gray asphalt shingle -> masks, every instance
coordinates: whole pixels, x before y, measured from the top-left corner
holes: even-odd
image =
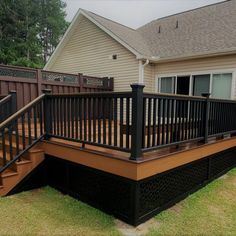
[[[113,33],[131,47],[136,50],[139,54],[150,57],[159,57],[163,59],[167,58],[187,56],[192,56],[202,54],[215,53],[221,51],[228,51],[236,49],[236,0],[230,0],[178,14],[162,18],[155,20],[135,30],[88,11],[86,11],[87,14]]]

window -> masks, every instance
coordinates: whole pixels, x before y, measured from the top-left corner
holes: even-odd
[[[194,74],[186,76],[179,75],[159,78],[158,83],[158,90],[160,93],[183,94],[187,95],[189,94],[193,96],[202,96],[203,93],[210,93],[212,98],[227,99],[231,99],[232,83],[233,77],[233,73],[209,73],[207,74]]]
[[[224,74],[213,74],[212,81],[212,92],[211,96],[214,98],[229,99],[231,98],[231,94],[232,78],[232,73],[226,73]]]
[[[160,77],[159,83],[160,81],[159,91],[162,93],[174,93],[174,83],[175,77],[162,77],[161,79]]]
[[[197,75],[193,76],[193,96],[202,96],[203,93],[209,93],[210,89],[210,74],[205,74],[207,75]]]

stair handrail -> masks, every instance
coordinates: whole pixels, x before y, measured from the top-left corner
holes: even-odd
[[[27,146],[26,143],[23,143],[23,150],[19,151],[19,146],[20,144],[19,140],[18,119],[27,116],[28,128],[30,127],[30,132],[29,130],[27,131],[31,133],[31,125],[30,123],[32,119],[31,115],[32,111],[32,109],[35,109],[37,105],[44,102],[44,97],[47,95],[43,94],[42,94],[14,114],[9,117],[0,124],[0,138],[2,141],[2,149],[3,161],[3,165],[0,169],[0,173],[1,173],[22,157],[22,155],[26,153],[30,148],[41,140],[45,135],[44,129],[42,129],[42,133],[37,136],[35,140],[31,140]],[[5,136],[7,136],[8,134],[9,140],[10,158],[9,162],[6,158],[6,155]],[[18,140],[16,140],[16,151],[18,148],[18,150],[15,155],[13,155],[12,136],[14,132]],[[23,139],[26,139],[25,132],[25,128],[22,128],[22,132],[24,132],[24,136],[22,137],[23,142],[25,142]],[[23,120],[22,123],[22,127],[25,127],[25,120]],[[33,118],[35,121],[35,115],[38,115],[36,114],[35,113]],[[33,137],[28,137],[31,138]]]
[[[5,96],[1,99],[0,97],[0,106],[4,104],[6,102],[10,100],[11,96],[10,94],[9,94]]]
[[[11,90],[8,95],[1,97],[0,104],[0,123],[2,122],[13,114],[17,111],[17,97],[16,92],[15,90]]]
[[[0,130],[6,125],[18,117],[23,113],[25,112],[35,104],[37,103],[45,97],[45,94],[43,94],[39,96],[29,103],[14,114],[9,117],[4,121],[1,123],[0,124]]]

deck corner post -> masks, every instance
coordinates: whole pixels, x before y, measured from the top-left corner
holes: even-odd
[[[144,114],[143,107],[143,90],[145,86],[142,84],[131,84],[132,92],[132,117],[131,136],[131,153],[130,160],[137,160],[142,159],[142,140],[143,112]]]
[[[15,90],[11,90],[12,91],[9,91],[10,96],[11,94],[11,104],[10,106],[11,108],[10,107],[11,111],[10,110],[11,114],[14,114],[17,110],[17,95]]]
[[[44,109],[44,125],[45,139],[48,140],[49,138],[50,133],[51,135],[52,129],[52,125],[51,114],[51,110],[50,108],[51,104],[48,99],[47,96],[46,96],[44,100],[44,105],[43,103]],[[46,95],[48,95],[52,93],[53,92],[49,89],[43,89],[42,92]]]
[[[210,93],[203,93],[202,96],[206,98],[205,102],[204,117],[203,129],[204,131],[204,143],[207,143],[208,142],[208,138],[209,124],[209,114],[210,104],[209,99],[210,97]]]

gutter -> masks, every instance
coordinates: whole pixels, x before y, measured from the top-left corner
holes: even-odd
[[[146,59],[145,63],[143,64],[142,60],[139,60],[139,82],[140,84],[144,84],[144,72],[145,68],[149,63],[150,62],[149,59]]]

